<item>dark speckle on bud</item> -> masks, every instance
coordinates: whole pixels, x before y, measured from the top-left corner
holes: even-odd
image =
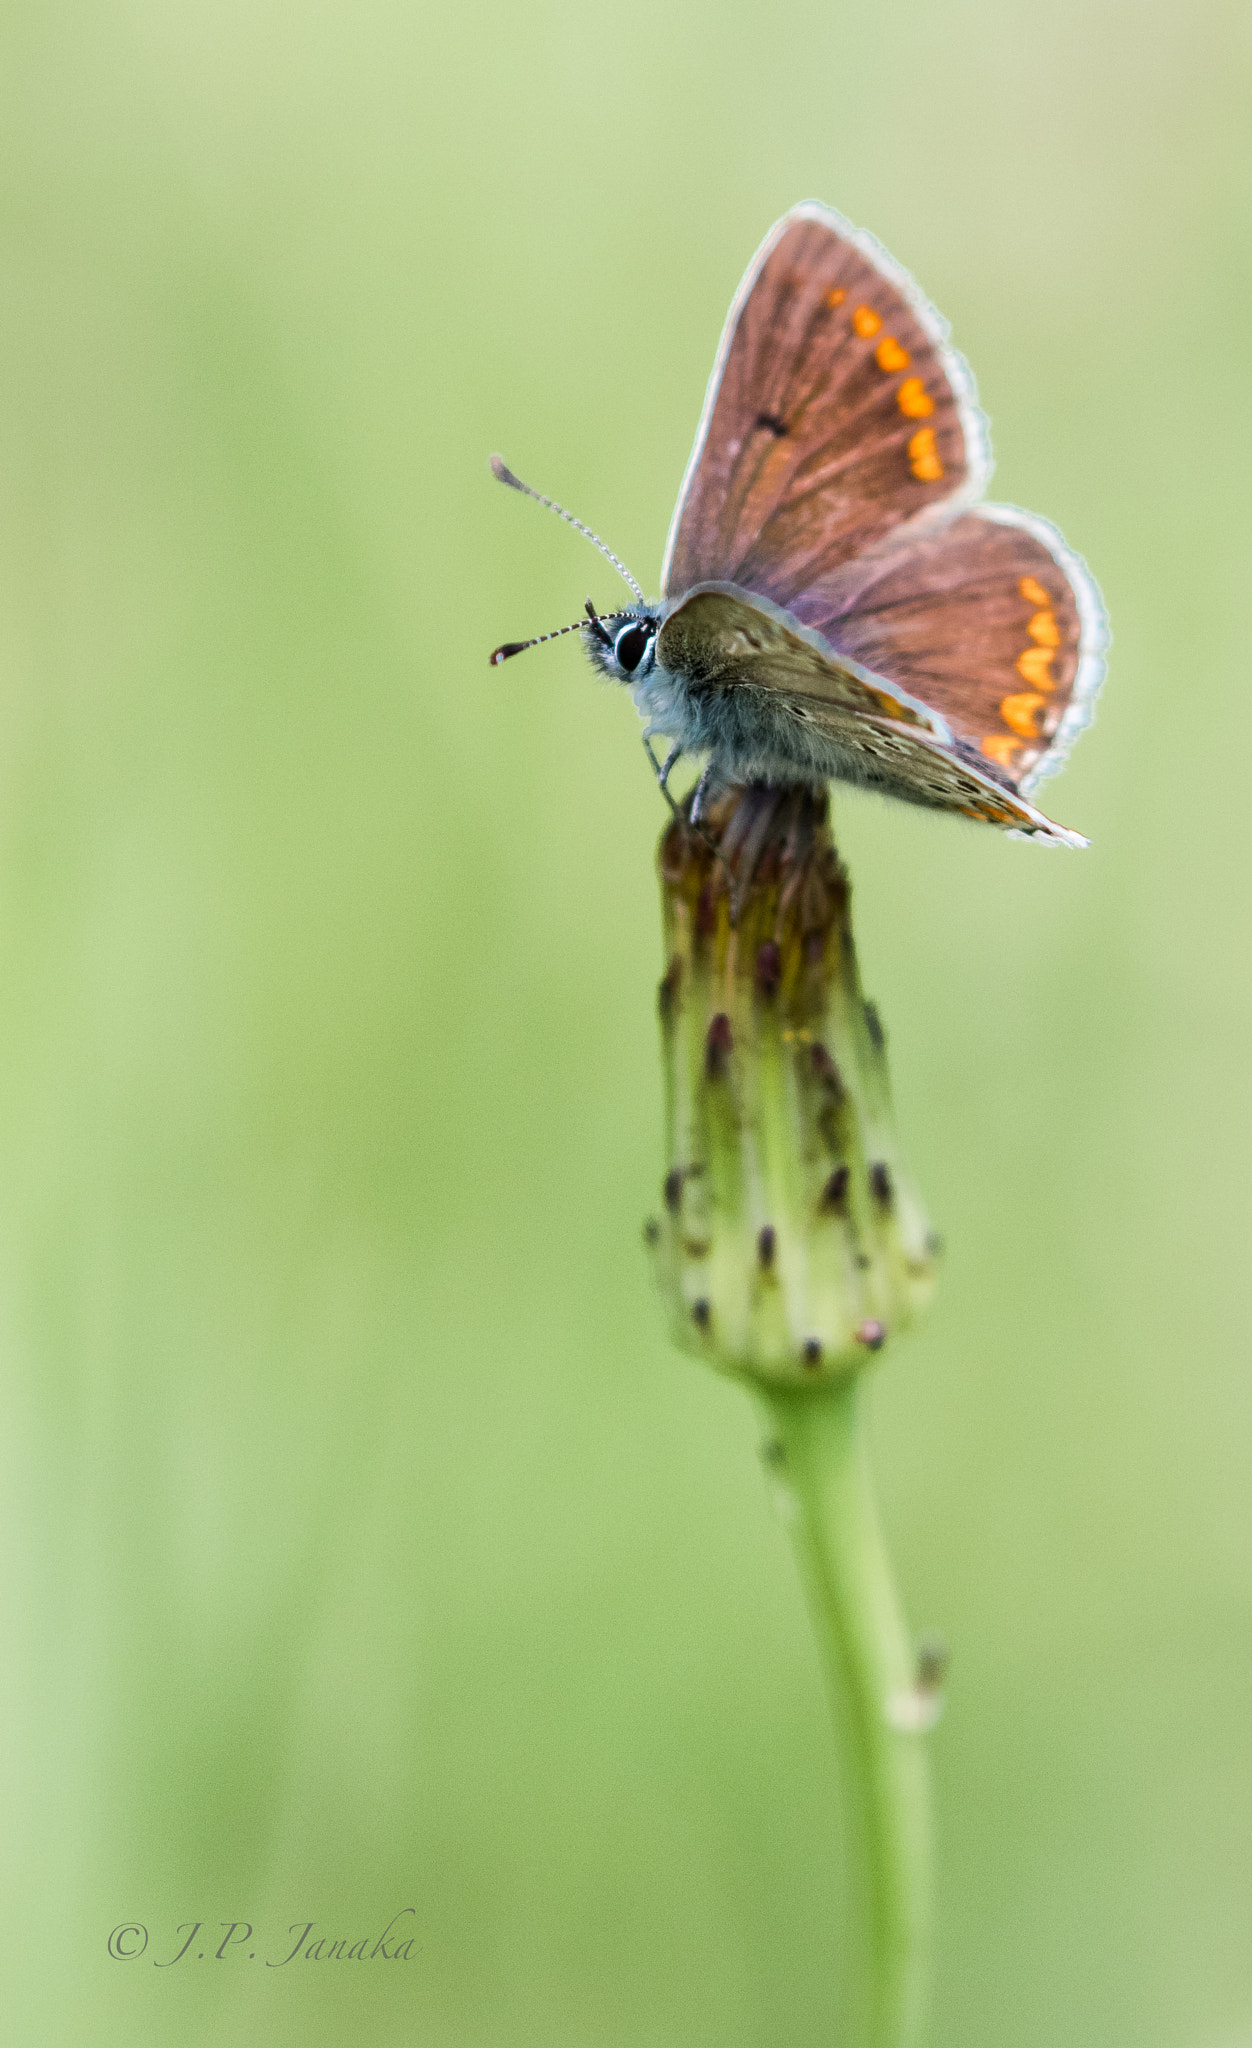
[[[686,868],[687,852],[687,834],[676,819],[663,836],[661,844],[659,865],[662,878],[667,885],[677,885],[681,883]]]
[[[724,1013],[719,1013],[712,1018],[708,1029],[706,1041],[706,1074],[711,1081],[721,1079],[726,1073],[729,1058],[733,1045],[733,1039],[729,1017]]]
[[[871,1191],[876,1202],[883,1210],[890,1210],[893,1194],[890,1175],[887,1165],[881,1161],[872,1165],[870,1171],[870,1183]]]
[[[711,1304],[706,1298],[700,1298],[692,1304],[691,1313],[692,1320],[699,1329],[707,1331],[711,1322]]]
[[[811,1337],[804,1341],[801,1354],[803,1364],[810,1369],[815,1369],[821,1364],[822,1356],[822,1345],[819,1339]]]
[[[659,1221],[653,1217],[646,1219],[643,1228],[644,1243],[650,1247],[654,1247],[658,1244],[661,1234],[661,1227]]]
[[[658,1007],[662,1022],[668,1022],[673,1014],[682,980],[682,959],[676,955],[671,961],[669,968],[658,986]]]
[[[856,1333],[857,1341],[873,1352],[879,1350],[885,1342],[887,1333],[882,1323],[872,1319],[868,1319],[861,1324]]]
[[[845,1210],[849,1178],[849,1167],[844,1164],[834,1170],[829,1177],[822,1191],[821,1208],[827,1212],[839,1212]]]
[[[711,885],[707,882],[701,890],[696,907],[695,922],[697,933],[702,937],[707,939],[713,936],[717,929],[718,916],[716,899]]]
[[[837,1067],[824,1045],[816,1041],[812,1046],[810,1054],[812,1070],[815,1078],[825,1087],[830,1094],[838,1099],[842,1099],[844,1092],[843,1084]]]
[[[758,993],[768,1000],[777,996],[781,981],[782,964],[780,948],[773,940],[767,940],[758,949],[755,967],[755,983]]]
[[[663,1192],[665,1205],[671,1213],[677,1213],[681,1205],[683,1174],[681,1168],[675,1167],[666,1175]]]
[[[885,1035],[877,1007],[873,1001],[867,999],[864,1004],[864,1016],[869,1037],[876,1051],[882,1052],[885,1045]]]
[[[766,1224],[759,1232],[757,1242],[757,1255],[759,1264],[762,1270],[767,1272],[773,1267],[776,1250],[776,1232],[772,1226]]]
[[[762,1444],[760,1453],[764,1462],[768,1465],[780,1468],[786,1465],[786,1451],[782,1442],[776,1438],[768,1438]]]

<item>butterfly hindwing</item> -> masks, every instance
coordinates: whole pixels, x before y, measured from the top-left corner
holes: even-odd
[[[1084,565],[1048,523],[1010,507],[982,506],[939,525],[901,536],[900,543],[850,563],[797,600],[797,614],[836,649],[938,712],[952,731],[1023,788],[1032,788],[1060,759],[1086,721],[1102,676],[1107,632],[1100,597]]]
[[[790,608],[798,594],[918,515],[951,508],[980,494],[989,472],[985,428],[963,360],[946,344],[946,326],[905,274],[875,241],[830,210],[812,203],[795,209],[774,229],[750,268],[728,318],[694,449],[673,521],[662,581],[667,594],[677,596],[703,581],[730,581]]]

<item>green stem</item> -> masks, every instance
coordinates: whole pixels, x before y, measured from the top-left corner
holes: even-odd
[[[769,1424],[766,1455],[790,1530],[829,1679],[844,1752],[844,1795],[854,1846],[853,1876],[864,1907],[869,1990],[862,2037],[869,2048],[913,2048],[920,2036],[925,2004],[930,1914],[930,1844],[928,1778],[915,1656],[896,1595],[872,1490],[860,1413],[859,1375],[813,1391],[756,1386]]]

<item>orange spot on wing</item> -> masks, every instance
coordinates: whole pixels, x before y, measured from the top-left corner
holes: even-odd
[[[1004,769],[1011,770],[1013,766],[1013,758],[1019,750],[1020,742],[1012,736],[999,734],[986,736],[980,743],[982,753]]]
[[[1054,649],[1060,645],[1060,635],[1054,613],[1049,608],[1035,613],[1029,621],[1027,630],[1038,645]]]
[[[884,372],[891,373],[906,368],[911,360],[909,353],[889,334],[879,344],[875,352],[878,365]]]
[[[963,815],[980,822],[986,822],[999,825],[1011,825],[1017,821],[1018,814],[987,798],[968,807],[964,806],[960,807]]]
[[[897,393],[897,403],[906,417],[921,418],[929,416],[935,409],[934,403],[919,377],[910,377],[903,382]]]
[[[1018,587],[1022,597],[1032,604],[1040,606],[1051,606],[1052,600],[1046,589],[1033,576],[1026,576],[1020,579]]]
[[[1026,739],[1034,739],[1040,737],[1037,714],[1046,704],[1046,697],[1034,691],[1006,696],[1002,701],[999,708],[1001,717],[1013,732]]]
[[[883,324],[881,317],[868,306],[863,304],[856,307],[853,314],[853,324],[855,332],[860,338],[867,339],[877,333]]]
[[[1028,649],[1018,656],[1015,666],[1025,681],[1037,690],[1051,691],[1056,685],[1050,672],[1051,650],[1040,645]]]
[[[944,469],[936,448],[934,428],[923,428],[913,435],[908,444],[908,453],[912,472],[920,481],[936,481],[943,477]]]
[[[833,309],[844,301],[846,294],[842,288],[833,288],[826,294],[825,303],[828,308]]]
[[[880,705],[883,714],[894,722],[915,725],[924,723],[918,714],[900,702],[898,698],[884,691],[874,691],[873,693]]]

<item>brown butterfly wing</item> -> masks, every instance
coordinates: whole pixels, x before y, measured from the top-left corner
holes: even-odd
[[[796,614],[836,649],[940,713],[957,740],[967,742],[1022,790],[1031,788],[1058,764],[1091,715],[1092,702],[1103,675],[1107,630],[1099,593],[1084,566],[1047,522],[1009,507],[984,506],[850,564],[797,600]]]
[[[947,346],[943,320],[875,240],[824,207],[808,203],[779,222],[754,260],[731,308],[671,531],[661,583],[668,595],[680,595],[702,581],[729,581],[790,608],[798,594],[920,514],[949,510],[980,495],[990,470],[985,428],[964,361]]]

